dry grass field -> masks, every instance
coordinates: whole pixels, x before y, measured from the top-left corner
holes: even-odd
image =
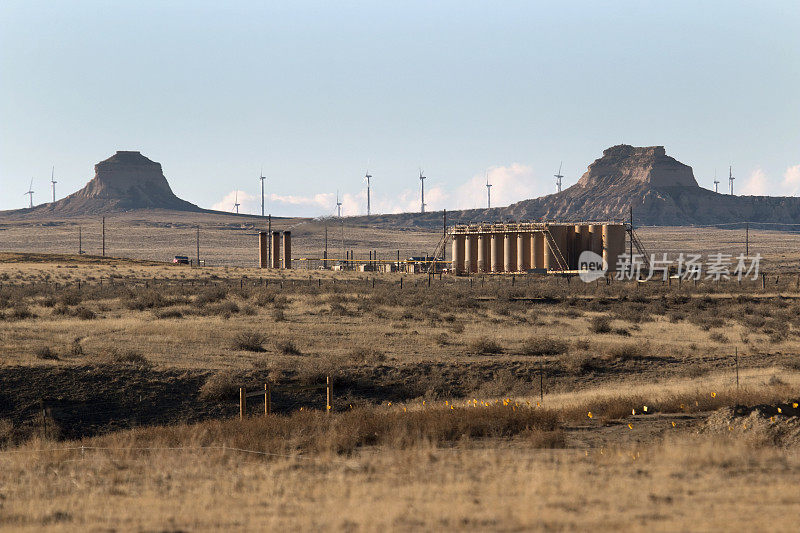
[[[255,270],[252,229],[206,228],[217,266],[193,268],[155,262],[173,256],[172,243],[158,241],[149,223],[120,230],[115,254],[135,259],[66,255],[58,240],[35,243],[30,231],[11,221],[0,236],[0,348],[0,526],[23,530],[204,530],[208,529],[475,530],[792,530],[800,515],[800,500],[795,487],[800,468],[800,302],[791,235],[751,231],[751,250],[766,256],[767,281],[678,283],[584,282],[543,276],[436,277],[309,270],[271,271]],[[738,237],[729,229],[699,239],[675,229],[643,228],[639,236],[654,251],[730,249]],[[352,248],[422,252],[436,244],[437,233],[372,231]],[[261,388],[271,383],[273,414],[264,418],[261,400],[251,399],[246,420],[238,420],[238,387]],[[294,226],[298,256],[320,245],[318,221],[307,238]],[[324,383],[328,375],[334,382],[333,410],[326,414],[324,392],[307,388]],[[193,231],[188,221],[185,231],[191,253]]]

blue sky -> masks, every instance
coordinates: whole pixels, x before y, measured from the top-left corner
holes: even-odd
[[[26,189],[33,177],[36,204],[50,198],[49,172],[55,164],[58,198],[78,189],[93,176],[93,165],[118,150],[137,150],[161,164],[176,194],[201,206],[231,209],[236,189],[245,211],[259,211],[259,171],[268,176],[268,210],[277,215],[321,215],[334,213],[335,191],[340,190],[347,215],[366,211],[363,176],[368,166],[373,177],[373,211],[386,212],[419,208],[419,167],[425,170],[428,209],[485,206],[484,175],[491,177],[494,206],[555,191],[553,175],[562,159],[566,186],[574,183],[604,148],[615,144],[666,145],[667,153],[692,166],[700,184],[711,189],[715,171],[724,177],[732,163],[738,192],[781,194],[800,193],[800,3],[794,2],[322,2],[240,3],[206,2],[46,2],[6,0],[0,4],[0,210],[27,206]]]

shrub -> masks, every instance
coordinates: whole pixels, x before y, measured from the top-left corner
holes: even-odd
[[[728,343],[729,339],[723,334],[719,332],[714,332],[709,335],[709,338],[713,341],[720,343]]]
[[[561,340],[546,336],[536,336],[528,338],[524,343],[522,350],[523,354],[533,356],[549,356],[558,355],[564,353],[568,350],[568,344]]]
[[[643,351],[640,345],[632,343],[628,344],[619,345],[610,347],[607,353],[608,358],[612,359],[616,359],[624,361],[641,358],[643,355]]]
[[[46,347],[41,347],[37,349],[35,354],[37,358],[47,360],[58,360],[57,356],[50,348],[45,346]]]
[[[235,398],[238,393],[239,386],[235,381],[231,373],[226,371],[221,371],[209,377],[200,389],[199,396],[200,400],[208,401],[231,400]]]
[[[368,348],[356,348],[350,352],[349,357],[352,362],[364,364],[374,364],[382,362],[386,360],[386,355],[382,352],[376,349]]]
[[[165,309],[156,311],[155,314],[156,318],[161,319],[183,318],[183,313],[179,309],[171,308],[169,309]]]
[[[227,290],[221,287],[212,287],[206,289],[198,294],[196,298],[196,303],[201,305],[205,305],[211,303],[217,302],[226,298],[227,296]]]
[[[471,347],[475,353],[482,355],[493,355],[502,353],[503,349],[501,345],[495,341],[486,337],[482,337],[472,342]]]
[[[295,345],[293,341],[289,339],[282,340],[276,341],[275,346],[277,350],[281,353],[285,355],[302,355],[301,350]]]
[[[129,365],[141,367],[149,367],[150,363],[142,354],[134,350],[127,350],[123,352],[120,352],[112,348],[108,353],[109,360],[116,364]]]
[[[612,330],[611,325],[611,321],[608,317],[604,316],[596,316],[591,320],[590,325],[590,330],[595,333],[602,334],[610,333]]]
[[[13,320],[21,320],[29,318],[34,318],[37,316],[35,313],[31,312],[29,308],[23,304],[21,304],[14,307],[8,317]]]
[[[255,352],[261,352],[265,351],[263,345],[266,339],[262,334],[255,332],[241,332],[235,337],[234,346],[236,349]]]
[[[96,318],[96,314],[91,310],[82,306],[76,308],[74,312],[74,316],[83,320],[90,320]]]
[[[566,353],[561,356],[559,362],[564,371],[570,374],[581,374],[589,371],[595,369],[595,361],[590,355],[584,352],[575,352],[571,353]]]
[[[272,312],[272,317],[275,322],[281,322],[286,320],[285,314],[282,308],[275,308]]]

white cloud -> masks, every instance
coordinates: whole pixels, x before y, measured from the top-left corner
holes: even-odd
[[[487,175],[491,186],[491,203],[492,207],[506,206],[512,203],[541,195],[547,186],[542,179],[535,177],[532,167],[513,162],[511,165],[490,167],[486,175],[480,174],[476,175],[456,189],[455,202],[455,208],[462,209],[483,208],[487,207],[487,194],[486,181]]]
[[[788,167],[784,174],[784,178],[781,184],[781,186],[785,193],[791,195],[796,195],[800,190],[800,165],[793,165],[795,166]]]
[[[768,194],[769,188],[766,174],[762,169],[758,168],[752,172],[750,176],[742,188],[740,195],[751,195],[762,196]]]
[[[239,205],[239,213],[256,213],[256,206],[260,214],[260,199],[243,191],[232,190],[228,193],[218,202],[212,205],[211,209],[220,211],[235,212],[234,205],[238,200]]]
[[[553,192],[554,184],[550,177],[537,177],[530,166],[516,163],[505,166],[493,166],[488,171],[493,207],[505,206],[515,202]],[[463,209],[482,208],[486,206],[486,177],[481,173],[473,176],[450,192],[431,179],[426,180],[425,197],[427,211],[439,211],[443,209]],[[279,216],[327,216],[336,215],[336,192],[307,195],[280,195],[272,192],[266,196],[266,211]],[[376,214],[385,214],[420,211],[421,187],[403,189],[395,194],[386,194],[373,186],[371,193],[371,213]],[[366,215],[366,185],[354,193],[340,192],[343,216]],[[260,195],[251,195],[239,189],[238,198],[240,205],[239,213],[260,214]],[[212,206],[212,209],[232,212],[237,191],[233,190]]]

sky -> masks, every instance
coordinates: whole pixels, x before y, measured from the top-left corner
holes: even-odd
[[[466,1],[340,2],[73,1],[4,0],[0,5],[0,210],[27,207],[30,179],[37,204],[51,199],[50,174],[54,166],[58,199],[81,188],[93,175],[93,165],[120,150],[136,150],[159,162],[176,195],[201,206],[231,211],[237,195],[241,212],[260,213],[260,173],[266,175],[266,209],[274,215],[322,216],[335,214],[337,190],[346,216],[366,213],[366,172],[371,173],[373,214],[420,209],[420,168],[424,173],[427,210],[485,207],[487,176],[492,184],[492,205],[498,206],[555,192],[555,173],[563,161],[564,187],[572,185],[605,148],[619,143],[666,146],[667,154],[692,167],[700,185],[712,189],[715,172],[726,192],[729,165],[733,167],[736,194],[800,194],[800,2],[675,1],[475,2]]]

